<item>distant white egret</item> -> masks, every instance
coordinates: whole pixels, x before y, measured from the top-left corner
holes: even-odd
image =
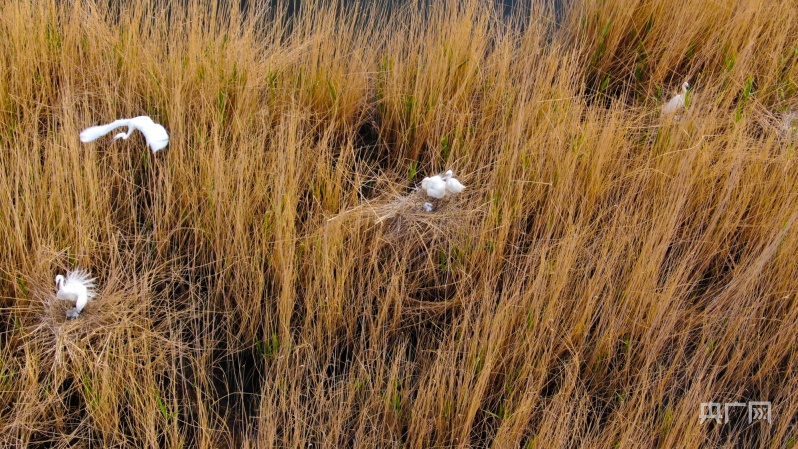
[[[465,189],[465,186],[458,181],[455,177],[454,179],[452,170],[448,170],[442,178],[446,183],[446,189],[448,193],[457,194],[461,192]]]
[[[446,181],[440,175],[436,175],[431,177],[425,177],[421,183],[421,187],[425,190],[427,195],[433,198],[439,199],[443,198],[446,194]]]
[[[128,139],[135,129],[141,131],[153,153],[155,153],[168,145],[169,137],[167,132],[164,127],[159,124],[154,123],[150,117],[146,116],[139,116],[128,119],[120,119],[105,125],[94,126],[87,128],[80,133],[80,140],[84,143],[93,141],[119,127],[128,126],[128,133],[118,133],[112,140],[121,139]]]
[[[72,319],[77,318],[90,299],[95,298],[95,280],[88,271],[79,269],[67,273],[66,277],[59,274],[55,278],[55,282],[57,290],[56,298],[72,302],[76,305],[74,309],[67,311],[67,317]]]
[[[688,82],[684,82],[682,85],[682,92],[676,95],[667,102],[662,108],[662,114],[669,115],[675,113],[679,111],[685,107],[685,101],[687,90],[690,87]]]

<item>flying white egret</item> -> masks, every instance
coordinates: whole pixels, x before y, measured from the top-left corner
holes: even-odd
[[[682,92],[676,95],[667,102],[662,108],[662,113],[668,115],[675,113],[679,111],[685,107],[685,99],[687,90],[690,86],[688,82],[684,82],[682,85]]]
[[[431,177],[425,177],[421,183],[421,187],[425,190],[427,195],[433,198],[439,199],[443,198],[446,194],[446,181],[440,175],[436,175]]]
[[[454,179],[452,170],[448,170],[443,177],[446,183],[446,191],[453,194],[457,194],[461,192],[465,189],[465,186],[458,181],[455,177]]]
[[[78,269],[67,273],[66,277],[59,274],[55,278],[55,282],[57,289],[56,298],[72,302],[76,305],[74,309],[67,311],[67,317],[73,319],[78,317],[82,310],[91,299],[95,297],[95,288],[94,279],[88,271]]]
[[[141,131],[154,154],[168,145],[169,137],[167,132],[164,127],[159,124],[154,123],[150,117],[146,116],[139,116],[128,119],[120,119],[105,125],[94,126],[87,128],[80,133],[80,140],[84,143],[93,141],[119,127],[128,126],[128,133],[118,133],[112,140],[116,140],[120,138],[125,139],[129,138],[133,131],[137,130]]]

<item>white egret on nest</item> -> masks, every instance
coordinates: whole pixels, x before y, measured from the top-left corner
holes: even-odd
[[[465,186],[458,181],[455,177],[454,179],[452,170],[448,170],[442,178],[446,184],[446,190],[448,193],[457,194],[461,192],[465,189]]]
[[[59,274],[55,278],[55,282],[57,289],[56,298],[72,302],[76,305],[74,309],[67,311],[67,318],[77,318],[90,299],[96,297],[94,279],[88,271],[78,269],[67,273],[66,277]]]
[[[452,170],[448,170],[445,174],[424,178],[421,183],[421,187],[425,190],[427,196],[437,199],[442,199],[448,194],[457,194],[461,192],[465,189],[465,186],[458,181],[455,177],[454,179]],[[433,209],[433,204],[428,202],[423,205],[423,210],[430,213]]]
[[[128,119],[120,119],[105,125],[94,126],[87,128],[80,133],[80,140],[85,143],[93,141],[119,127],[128,126],[128,133],[118,133],[112,140],[116,140],[120,138],[125,139],[129,138],[133,131],[137,130],[141,131],[153,153],[155,153],[168,145],[169,137],[167,132],[164,127],[159,124],[154,123],[150,117],[146,116],[139,116]]]
[[[687,90],[690,86],[688,82],[684,82],[682,85],[682,92],[676,95],[667,102],[662,108],[662,114],[669,115],[675,113],[679,111],[685,107],[685,101]]]
[[[436,175],[431,177],[425,177],[421,183],[421,187],[425,190],[427,195],[433,198],[439,199],[443,198],[446,194],[446,181],[440,175]]]

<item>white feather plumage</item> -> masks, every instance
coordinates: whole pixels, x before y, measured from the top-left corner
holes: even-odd
[[[168,145],[169,140],[169,136],[164,127],[159,124],[154,123],[150,117],[146,116],[139,116],[128,119],[120,119],[105,125],[94,126],[84,129],[80,134],[80,140],[85,143],[90,142],[107,134],[116,128],[128,126],[128,133],[120,133],[115,136],[114,140],[121,138],[128,139],[134,130],[138,130],[142,132],[148,145],[154,154]]]
[[[90,300],[94,298],[96,294],[94,281],[96,280],[87,270],[77,269],[67,273],[66,277],[59,274],[55,278],[55,282],[57,290],[56,298],[76,303],[74,308],[68,312],[67,316],[71,318],[76,318]]]
[[[662,113],[666,115],[675,113],[679,111],[685,107],[685,102],[687,90],[689,87],[689,83],[684,82],[682,86],[682,92],[676,95],[667,102],[662,108]]]
[[[421,186],[425,191],[428,196],[438,199],[444,198],[448,194],[457,194],[461,192],[465,189],[465,186],[458,181],[455,177],[454,179],[452,170],[449,170],[442,175],[435,175],[431,177],[427,177],[422,180]]]
[[[421,187],[425,190],[427,195],[433,198],[439,199],[443,198],[446,194],[446,182],[439,174],[434,176],[424,178],[421,183]]]
[[[463,191],[465,187],[460,181],[453,177],[453,173],[452,170],[448,170],[445,174],[443,178],[446,183],[446,191],[453,194],[457,194]]]

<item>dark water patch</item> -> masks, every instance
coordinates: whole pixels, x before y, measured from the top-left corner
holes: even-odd
[[[217,350],[215,360],[212,369],[213,382],[218,400],[217,405],[223,411],[234,434],[240,435],[250,432],[257,416],[264,373],[262,367],[263,358],[254,347],[235,352],[230,352],[226,350]]]

